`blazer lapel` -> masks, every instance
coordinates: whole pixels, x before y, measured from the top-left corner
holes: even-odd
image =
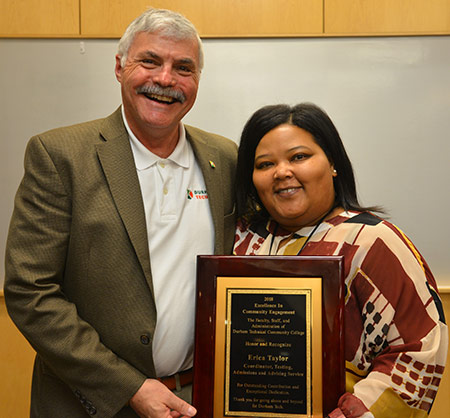
[[[153,294],[150,264],[145,214],[140,187],[133,156],[127,132],[123,123],[120,108],[106,119],[100,133],[104,141],[97,145],[97,153],[112,195],[136,253],[150,288]]]
[[[220,188],[221,182],[221,160],[220,153],[218,149],[210,145],[204,140],[198,136],[186,126],[187,138],[192,146],[197,161],[203,174],[208,194],[208,198],[213,220],[215,232],[215,254],[224,254],[224,224],[223,219],[224,208],[223,195]]]

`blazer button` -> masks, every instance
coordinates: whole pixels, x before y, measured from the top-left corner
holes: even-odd
[[[140,340],[142,344],[147,345],[150,343],[150,340],[149,336],[144,334],[140,336]]]

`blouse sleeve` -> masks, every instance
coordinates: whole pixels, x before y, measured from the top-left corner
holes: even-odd
[[[352,268],[347,279],[346,330],[347,389],[364,402],[375,418],[399,416],[417,417],[427,416],[435,397],[443,373],[448,343],[448,331],[435,281],[427,264],[408,238],[396,227],[386,222],[365,228],[355,242],[357,248],[352,261]]]

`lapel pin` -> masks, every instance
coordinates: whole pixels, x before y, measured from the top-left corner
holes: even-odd
[[[214,169],[216,167],[214,162],[211,160],[209,160],[209,163],[212,169],[213,168]]]

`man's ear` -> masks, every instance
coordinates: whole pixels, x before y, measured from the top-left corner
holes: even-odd
[[[115,57],[116,62],[115,65],[115,71],[116,79],[121,83],[122,73],[121,56],[117,55]]]

